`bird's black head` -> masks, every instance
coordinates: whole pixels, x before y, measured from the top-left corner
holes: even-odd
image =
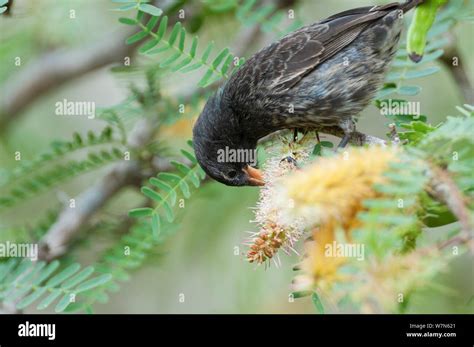
[[[240,126],[238,117],[222,98],[222,90],[219,90],[216,94],[211,97],[206,104],[193,129],[193,142],[197,160],[203,169],[209,176],[218,181],[229,186],[262,185],[263,181],[259,170],[252,167],[256,165],[256,140],[251,140],[246,137],[244,131]]]

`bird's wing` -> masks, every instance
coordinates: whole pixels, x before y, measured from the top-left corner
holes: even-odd
[[[253,90],[262,88],[275,94],[283,93],[293,87],[305,76],[325,61],[348,45],[372,22],[386,15],[388,11],[395,9],[399,6],[398,2],[382,6],[365,7],[348,10],[332,16],[322,21],[303,28],[286,36],[279,41],[271,45],[254,55],[237,73],[232,76],[232,81],[240,85],[240,90]]]

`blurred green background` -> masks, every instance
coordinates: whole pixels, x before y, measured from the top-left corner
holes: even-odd
[[[307,298],[290,302],[288,297],[293,276],[292,266],[298,261],[298,256],[281,256],[283,266],[278,269],[273,266],[266,270],[247,263],[241,254],[235,255],[235,246],[242,253],[246,250],[242,243],[246,236],[245,231],[254,230],[252,209],[259,193],[255,188],[231,188],[209,181],[194,194],[183,210],[181,222],[165,245],[156,250],[143,267],[134,272],[130,281],[122,284],[122,288],[107,304],[94,306],[97,313],[312,313],[314,309]],[[115,6],[107,0],[40,0],[34,1],[16,0],[14,20],[0,18],[0,84],[4,95],[5,81],[17,72],[13,62],[15,57],[20,56],[24,65],[34,60],[41,54],[55,49],[79,47],[108,33],[112,34],[124,27],[117,21],[119,14],[110,10]],[[108,66],[83,75],[52,91],[35,102],[0,137],[0,169],[14,169],[16,163],[12,153],[20,150],[24,159],[32,159],[54,139],[70,139],[73,132],[83,133],[90,129],[103,129],[105,122],[98,120],[88,120],[83,117],[63,117],[55,115],[55,103],[64,99],[94,101],[98,107],[114,106],[128,96],[129,80],[140,80],[139,75],[113,74]],[[428,289],[418,292],[408,311],[417,313],[465,312],[468,300],[473,294],[472,258],[463,257],[452,263],[449,271],[438,278],[440,284],[460,289],[462,295],[453,296],[438,290]],[[67,197],[74,196],[96,181],[107,169],[103,169],[80,177],[0,215],[0,227],[30,223],[42,216],[47,209],[57,206]],[[422,94],[413,99],[421,102],[421,113],[427,115],[430,123],[437,124],[450,114],[456,114],[455,106],[465,103],[453,79],[444,66],[441,72],[417,81],[423,88]],[[294,8],[298,17],[307,24],[346,9],[371,4],[381,4],[389,1],[329,0],[299,1]],[[244,29],[231,14],[210,16],[199,35],[203,43],[213,39],[218,47],[232,46],[232,40]],[[470,78],[474,82],[474,45],[472,24],[461,24],[455,30],[462,61],[468,70]],[[94,235],[84,247],[76,247],[73,252],[83,264],[92,263],[100,250],[112,243],[114,236],[113,232],[106,235]],[[359,124],[359,131],[383,137],[387,130],[386,121],[374,107],[370,106],[363,114]],[[104,209],[112,218],[127,210],[140,196],[129,188]],[[198,75],[180,79],[176,73],[161,82],[163,94],[184,94]],[[176,147],[180,148],[190,136],[190,127],[184,128],[179,137],[173,136]],[[265,36],[251,51],[272,40],[272,36]],[[71,20],[68,13],[71,8],[76,9],[76,18]],[[138,64],[142,58],[136,56],[131,64]],[[180,294],[184,294],[186,300],[179,302]],[[326,310],[338,312],[334,307]]]

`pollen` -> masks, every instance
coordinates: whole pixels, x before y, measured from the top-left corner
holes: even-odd
[[[333,243],[339,230],[343,231],[347,240],[351,240],[351,231],[362,224],[357,217],[358,213],[364,210],[363,201],[367,199],[379,198],[381,194],[375,190],[374,185],[383,183],[386,179],[384,172],[396,158],[396,149],[376,147],[368,148],[351,148],[346,151],[331,157],[324,157],[309,165],[302,170],[294,172],[280,182],[279,191],[276,195],[277,203],[282,212],[281,219],[281,225],[291,225],[296,220],[307,228],[312,228],[312,239],[305,244],[305,255],[299,267],[303,270],[303,274],[295,278],[294,284],[295,290],[303,290],[310,289],[316,282],[320,288],[329,287],[332,283],[345,279],[337,270],[346,263],[347,259],[326,255],[326,246]],[[293,209],[284,208],[289,200],[293,201]]]
[[[275,205],[277,189],[281,182],[286,176],[295,171],[308,160],[311,147],[306,138],[298,142],[294,142],[282,141],[281,147],[273,149],[272,157],[268,160],[263,170],[264,180],[267,183],[260,189],[260,195],[255,212],[255,223],[258,224],[259,231],[252,233],[250,237],[246,242],[249,248],[246,254],[246,259],[251,263],[262,264],[272,259],[277,267],[280,263],[280,257],[275,257],[281,249],[285,254],[295,253],[298,254],[295,248],[295,244],[305,232],[305,226],[296,218],[291,225],[282,224],[281,219],[282,209]]]
[[[376,197],[381,194],[374,189],[374,185],[385,182],[384,172],[389,166],[390,162],[396,159],[396,150],[391,148],[373,147],[368,148],[353,148],[334,156],[321,158],[304,169],[293,173],[282,181],[277,195],[278,203],[284,213],[282,217],[290,225],[295,218],[303,218],[308,226],[313,227],[329,224],[349,230],[354,228],[358,223],[356,219],[357,213],[363,210],[362,200]],[[288,201],[292,201],[294,206],[290,209],[284,207]]]

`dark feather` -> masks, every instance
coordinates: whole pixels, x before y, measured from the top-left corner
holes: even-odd
[[[264,94],[269,90],[277,94],[284,93],[296,85],[303,78],[321,64],[355,40],[360,33],[371,23],[386,15],[397,4],[390,4],[385,6],[375,7],[364,7],[339,13],[323,21],[303,28],[284,37],[279,41],[262,50],[251,58],[231,79],[227,85],[232,85],[232,90],[225,90],[224,94],[235,101],[237,95],[245,96],[245,91],[252,89],[255,95]],[[246,97],[241,102],[246,103],[250,100]],[[267,61],[272,64],[261,64]],[[240,106],[245,109],[245,104]]]
[[[399,11],[408,11],[423,0],[409,0],[403,4],[393,3],[387,5],[358,8],[342,12],[289,34],[278,41],[262,49],[249,59],[208,101],[193,129],[194,146],[198,162],[210,176],[223,183],[236,186],[251,183],[247,174],[243,174],[246,163],[219,162],[216,156],[219,149],[226,147],[237,149],[254,150],[259,139],[277,130],[293,128],[302,128],[323,130],[330,127],[340,129],[344,136],[341,146],[345,145],[355,128],[354,122],[363,109],[369,104],[383,83],[384,77],[396,52],[403,24]],[[230,177],[229,172],[240,173]]]

